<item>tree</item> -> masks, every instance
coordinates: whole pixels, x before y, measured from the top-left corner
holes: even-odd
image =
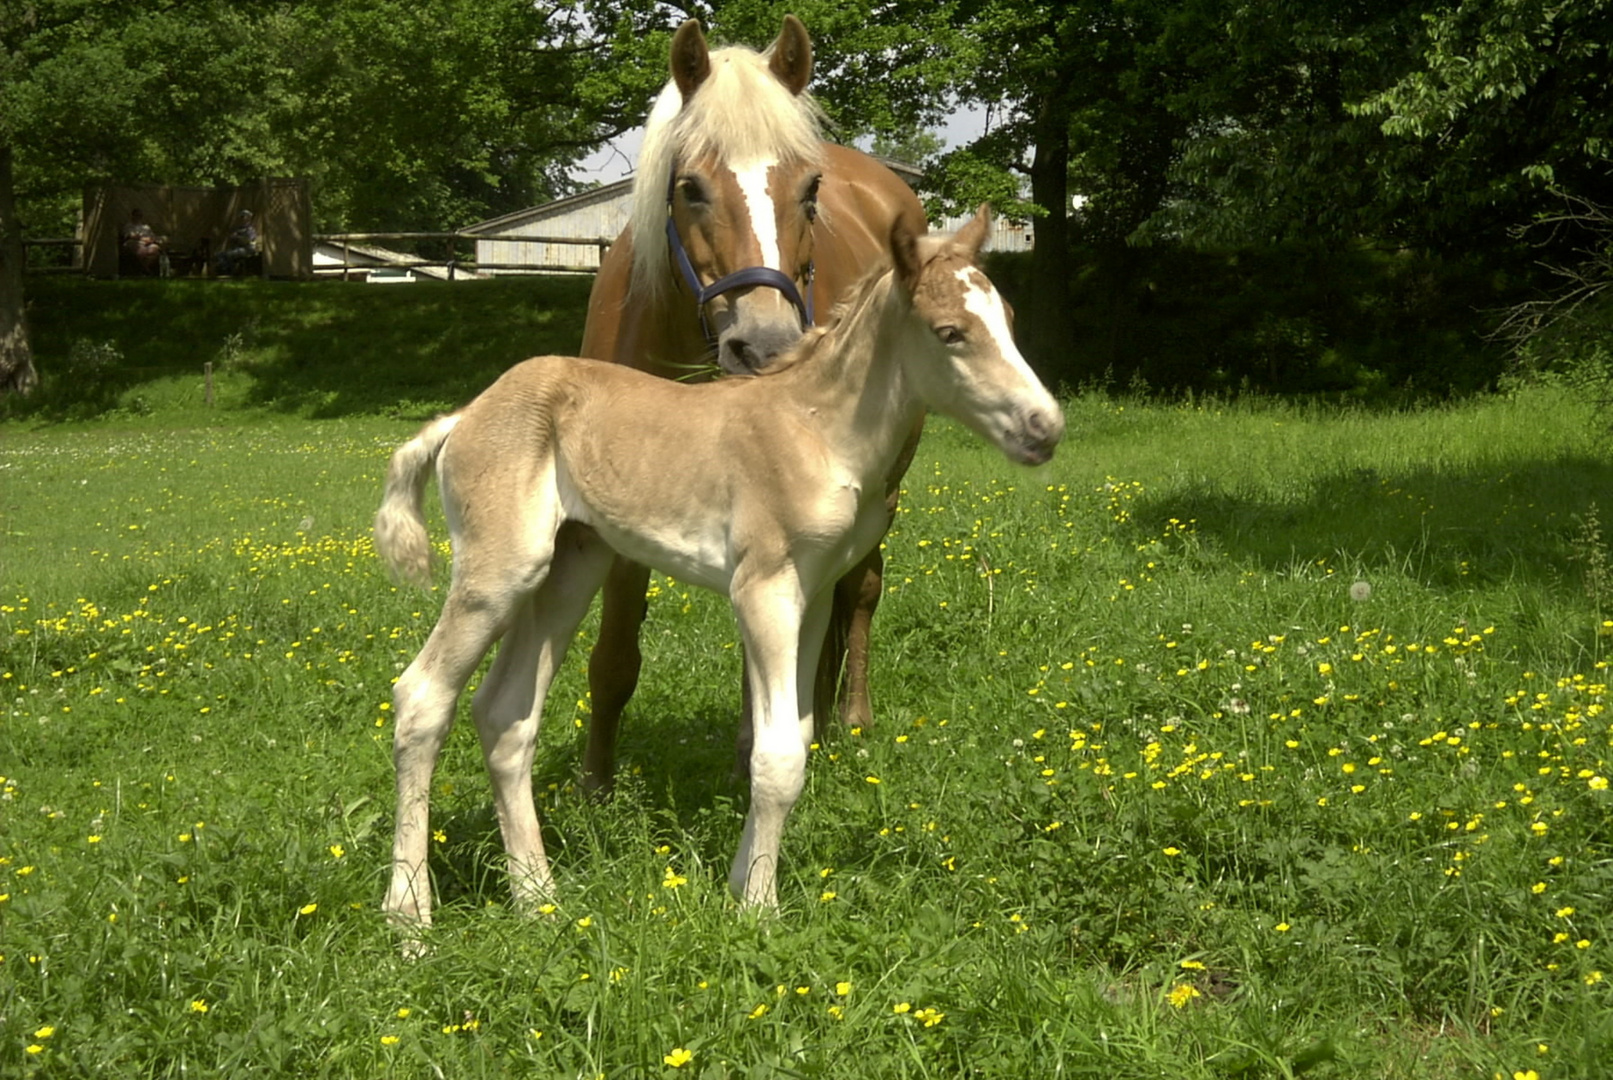
[[[430,5],[394,0],[4,0],[0,10],[0,381],[18,391],[33,384],[21,278],[21,221],[38,231],[68,231],[85,183],[124,182],[225,185],[274,174],[312,177],[318,223],[327,226],[448,228],[570,191],[565,166],[595,146],[638,123],[663,77],[666,31],[674,13],[655,0],[444,0]]]
[[[1386,174],[1411,226],[1430,244],[1449,243],[1453,234],[1468,243],[1505,238],[1508,229],[1541,214],[1560,214],[1562,195],[1603,205],[1613,204],[1613,80],[1609,79],[1609,50],[1613,45],[1613,0],[1462,0],[1424,15],[1421,61],[1389,87],[1359,103],[1356,112],[1375,121],[1402,149]],[[1581,240],[1566,229],[1561,241],[1571,248]]]

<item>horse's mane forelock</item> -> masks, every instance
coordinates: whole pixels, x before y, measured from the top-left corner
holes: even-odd
[[[648,119],[635,175],[630,222],[633,257],[632,290],[648,297],[671,285],[669,252],[664,238],[667,188],[671,171],[679,159],[711,154],[727,162],[740,163],[762,159],[820,161],[823,112],[809,93],[794,95],[772,75],[765,55],[744,47],[728,47],[710,53],[711,73],[686,105],[673,81],[664,86]]]

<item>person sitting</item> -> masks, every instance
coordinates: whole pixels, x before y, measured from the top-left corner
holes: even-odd
[[[131,272],[144,276],[158,276],[162,272],[165,253],[165,238],[157,236],[151,227],[144,219],[142,210],[136,207],[131,210],[130,219],[120,230],[120,246]]]
[[[235,226],[228,235],[215,261],[217,272],[221,275],[233,275],[239,265],[258,255],[258,234],[254,225],[251,210],[240,210]]]

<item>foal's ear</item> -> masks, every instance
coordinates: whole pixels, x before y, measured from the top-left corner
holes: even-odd
[[[922,266],[918,245],[919,234],[913,230],[905,215],[898,215],[892,227],[890,241],[893,268],[896,281],[907,296],[912,296],[916,288]]]
[[[794,95],[799,95],[806,87],[810,79],[812,67],[812,51],[810,39],[802,22],[794,14],[785,14],[780,34],[768,51],[770,69],[776,78]]]
[[[990,234],[991,226],[991,212],[989,204],[983,203],[978,207],[975,217],[954,236],[953,245],[966,251],[971,260],[974,261]]]
[[[688,101],[708,77],[711,71],[708,46],[698,20],[691,19],[684,22],[675,33],[670,49],[670,65],[672,77],[684,101]]]

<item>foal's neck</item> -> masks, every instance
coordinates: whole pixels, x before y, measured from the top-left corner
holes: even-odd
[[[838,453],[863,460],[871,468],[885,470],[895,460],[924,407],[903,371],[902,349],[913,347],[909,302],[894,286],[893,275],[888,272],[857,292],[812,351],[798,366],[799,391],[833,429]]]

